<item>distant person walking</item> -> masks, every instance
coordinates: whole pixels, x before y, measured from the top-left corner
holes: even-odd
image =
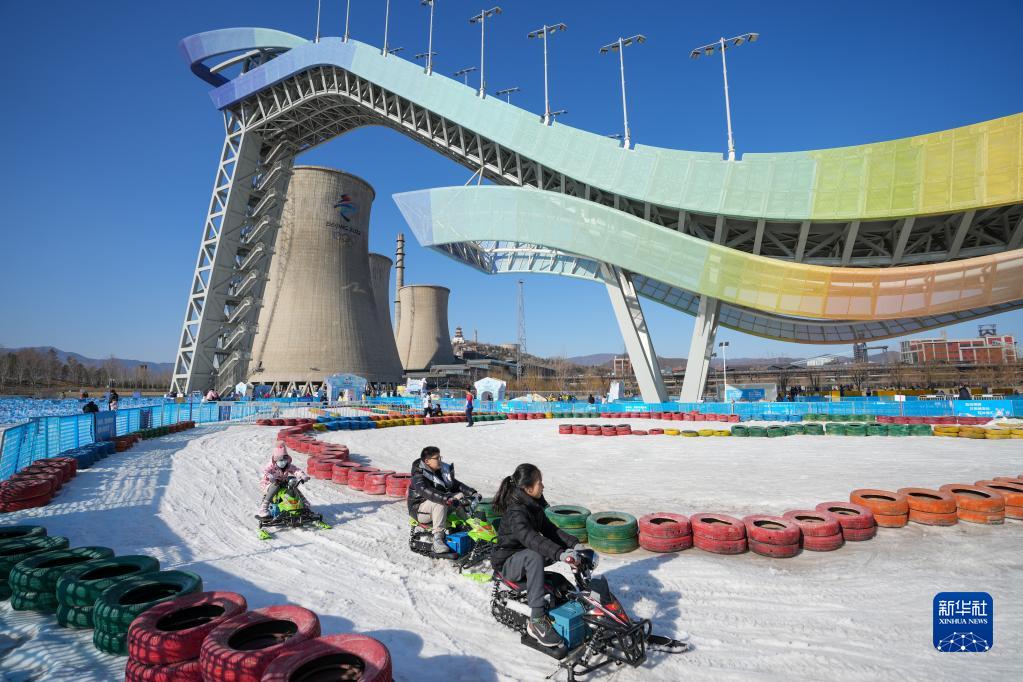
[[[595,398],[591,393],[588,397],[588,404],[592,405],[596,402]]]
[[[970,390],[967,386],[964,385],[960,387],[958,395],[958,399],[963,400],[970,400],[972,397]]]
[[[99,409],[95,402],[90,399],[82,408],[83,413],[86,414],[98,413]]]
[[[116,411],[118,409],[119,397],[115,389],[111,388],[108,398],[108,409],[112,411]]]
[[[467,420],[467,427],[473,427],[473,412],[474,404],[473,402],[474,398],[472,392],[468,391],[466,394],[466,400],[465,413]]]

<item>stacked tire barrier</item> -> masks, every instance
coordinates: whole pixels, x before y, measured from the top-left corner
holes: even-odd
[[[159,571],[160,567],[159,562],[156,558],[144,555],[129,555],[90,560],[69,568],[57,579],[55,591],[57,603],[56,616],[58,623],[64,627],[85,628],[90,629],[94,627],[93,609],[96,601],[103,592],[125,579],[142,574]]]
[[[818,512],[827,512],[835,516],[839,522],[844,541],[864,541],[875,538],[877,527],[873,514],[870,509],[853,502],[822,502],[815,507]]]
[[[784,513],[782,517],[798,526],[801,533],[801,548],[810,551],[833,551],[843,546],[844,542],[843,530],[839,518],[831,512],[816,510],[792,510]]]
[[[909,521],[925,525],[946,526],[958,524],[957,505],[955,497],[947,492],[923,488],[906,487],[908,488],[900,488],[897,492],[905,496],[907,501]]]
[[[748,546],[751,551],[764,556],[780,558],[791,558],[800,552],[801,531],[800,526],[794,522],[784,517],[761,515],[750,515],[742,519],[745,528]]]
[[[187,594],[202,591],[202,580],[197,574],[187,571],[174,570],[143,573],[129,577],[104,590],[97,599],[93,608],[93,644],[99,651],[124,656],[127,652],[127,639],[129,628],[137,616],[159,604]]]
[[[321,632],[318,616],[310,610],[291,605],[276,605],[239,614],[217,625],[202,642],[199,657],[199,665],[203,680],[233,680],[239,682],[258,682],[273,660],[302,643],[320,636]]]
[[[20,533],[0,542],[0,599],[6,600],[12,596],[12,590],[9,584],[10,573],[16,564],[36,554],[65,549],[69,547],[69,541],[66,537],[54,536],[47,536],[44,528],[37,526],[11,526],[3,531]]]
[[[699,513],[689,517],[692,529],[694,546],[705,551],[718,554],[738,554],[747,551],[747,542],[745,525],[742,521],[729,515],[709,513]]]
[[[814,423],[797,423],[761,425],[735,425],[727,429],[714,429],[710,428],[696,429],[655,428],[647,430],[637,430],[626,424],[583,425],[577,424],[558,424],[558,435],[616,436],[627,435],[663,435],[689,437],[766,437],[771,438],[796,435],[812,435],[871,436],[916,436],[949,435],[944,432],[932,432],[932,426],[925,424],[908,425],[849,422],[827,422],[826,424]],[[1010,435],[989,436],[994,430],[975,427],[959,427],[954,429],[966,428],[975,429],[969,437],[975,437],[1006,438]],[[1006,435],[1009,430],[1003,430]]]
[[[366,682],[391,682],[393,674],[390,653],[382,643],[370,637],[352,634],[322,636],[306,641],[283,653],[267,667],[261,678],[261,682],[289,682],[300,679],[308,679],[302,675],[314,672],[322,677],[316,678],[337,680],[356,679]]]
[[[610,511],[591,513],[586,520],[587,544],[599,552],[610,554],[617,554],[631,552],[639,547],[638,536],[638,523],[636,518],[629,514],[622,512]]]
[[[949,493],[955,497],[957,508],[957,515],[960,521],[982,524],[1003,524],[1005,520],[1005,498],[994,489],[965,484],[948,484],[940,487],[939,490]]]
[[[974,484],[980,487],[995,491],[1005,499],[1005,518],[1023,520],[1023,480],[1017,478],[999,477],[993,480],[981,480]]]
[[[29,610],[47,614],[56,614],[59,605],[56,593],[57,583],[65,571],[94,559],[107,559],[113,556],[113,551],[105,547],[83,547],[39,553],[24,559],[12,567],[8,577],[8,583],[11,593],[11,607],[16,610]]]
[[[689,518],[683,515],[664,512],[659,512],[642,516],[638,522],[638,542],[640,547],[649,551],[664,553],[679,551],[693,547],[693,532]]]
[[[44,506],[49,503],[62,486],[77,474],[78,462],[77,458],[61,456],[37,460],[28,466],[23,468],[6,481],[0,483],[0,512],[12,512]]]
[[[850,495],[850,501],[870,509],[878,527],[897,528],[905,526],[908,522],[909,509],[908,498],[905,494],[875,489],[861,489],[853,491]]]
[[[577,538],[580,543],[588,542],[587,520],[591,514],[590,510],[582,506],[570,505],[552,505],[545,510],[546,517],[556,526]]]

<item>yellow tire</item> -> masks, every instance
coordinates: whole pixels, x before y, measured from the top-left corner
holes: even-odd
[[[664,435],[672,436],[676,436],[680,435],[680,431],[676,429],[664,429]]]
[[[714,436],[714,429],[701,429],[697,431],[699,436],[703,437]]]
[[[731,437],[731,432],[727,430],[715,430],[712,435],[716,437]]]
[[[680,434],[684,437],[697,437],[701,434],[699,432],[691,430],[683,430]]]

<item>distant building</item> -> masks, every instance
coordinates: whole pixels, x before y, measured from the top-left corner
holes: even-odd
[[[941,339],[916,339],[901,342],[901,354],[902,362],[908,364],[941,363],[954,364],[1009,364],[1017,362],[1017,351],[1014,337],[1006,334],[1001,336],[986,336],[977,338],[953,340]]]
[[[625,377],[632,376],[632,367],[630,358],[627,356],[617,356],[613,359],[612,376],[617,377]]]
[[[835,358],[831,355],[824,355],[807,359],[804,364],[808,367],[820,367],[834,362]]]
[[[466,341],[464,337],[462,328],[459,325],[455,330],[455,334],[452,340],[452,345],[455,346],[465,344]]]

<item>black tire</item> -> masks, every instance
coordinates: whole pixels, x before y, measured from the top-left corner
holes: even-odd
[[[105,547],[93,546],[34,554],[15,565],[9,574],[8,581],[12,589],[16,591],[54,593],[58,579],[67,571],[77,565],[96,559],[107,559],[113,556],[113,550]]]
[[[30,537],[42,537],[47,535],[47,531],[45,527],[36,525],[15,525],[13,526],[0,526],[0,546],[9,541],[23,539]]]
[[[58,605],[55,595],[50,592],[31,592],[13,591],[10,600],[12,608],[17,611],[32,611],[49,614],[56,613]]]
[[[586,520],[591,514],[590,510],[582,506],[568,505],[554,505],[545,509],[545,514],[552,523],[559,528],[567,530],[572,529],[579,529],[585,531],[586,527]]]
[[[93,607],[86,607],[68,606],[63,604],[59,604],[56,611],[56,619],[59,625],[64,627],[90,629],[94,627],[93,618]]]
[[[93,643],[96,649],[102,652],[117,655],[123,656],[127,655],[127,636],[126,632],[111,632],[97,627],[93,633]]]
[[[638,536],[638,523],[636,518],[628,513],[609,511],[607,512],[597,512],[590,515],[587,519],[586,528],[591,547],[595,541],[633,539]]]
[[[69,606],[91,608],[102,592],[125,579],[144,573],[159,571],[160,567],[157,559],[144,555],[128,555],[90,561],[74,566],[58,579],[55,589],[59,603]]]
[[[65,549],[69,546],[69,538],[58,536],[29,537],[23,540],[13,540],[0,546],[0,580],[6,582],[11,570],[16,564],[34,554]]]
[[[184,595],[202,591],[202,578],[192,572],[172,570],[146,573],[131,577],[119,582],[102,592],[95,604],[93,616],[95,628],[111,633],[121,633],[126,634],[131,623],[138,615],[155,605]]]

